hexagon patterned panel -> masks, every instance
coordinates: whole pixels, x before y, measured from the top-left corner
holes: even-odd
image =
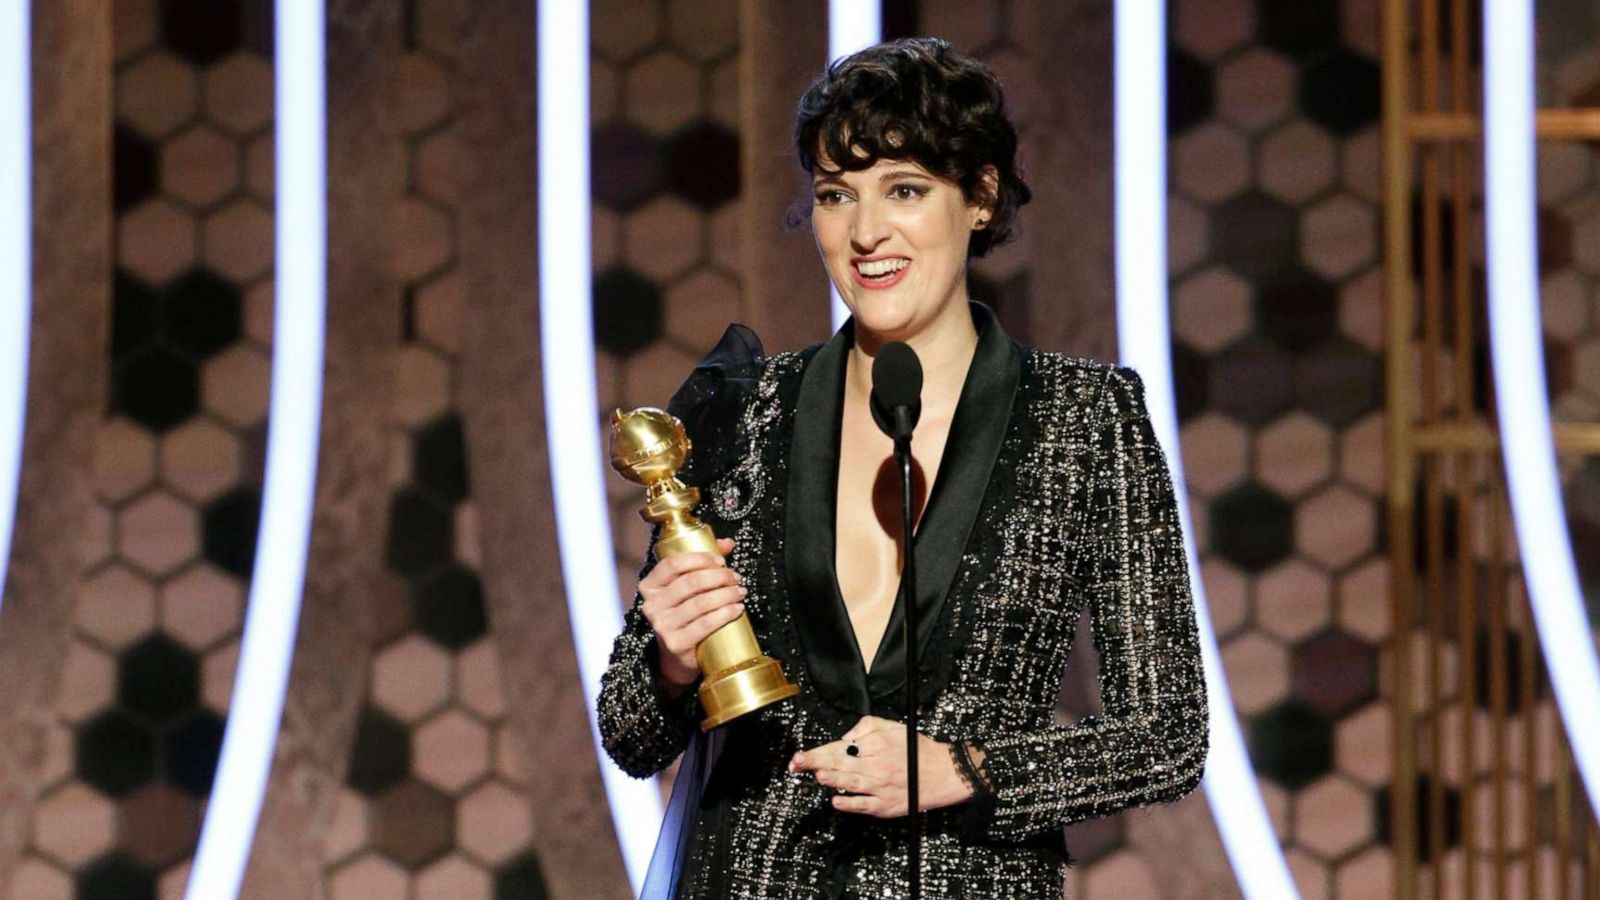
[[[408,191],[396,210],[396,242],[390,262],[402,282],[402,345],[394,362],[390,499],[385,559],[400,590],[378,612],[367,701],[360,714],[346,778],[324,851],[329,900],[543,897],[543,876],[531,846],[532,815],[524,792],[526,755],[509,728],[478,568],[479,553],[464,436],[454,391],[462,294],[455,270],[457,197],[453,172],[459,161],[449,89],[458,61],[444,0],[407,2],[405,53],[398,59],[390,89],[407,153]]]
[[[181,897],[215,768],[232,688],[244,597],[253,564],[270,377],[272,225],[272,133],[271,4],[252,0],[117,0],[113,200],[117,218],[109,406],[97,447],[95,477],[100,502],[87,539],[93,566],[77,598],[76,630],[22,885],[28,897],[114,900]],[[388,530],[388,562],[409,587],[409,601],[383,613],[369,694],[326,848],[328,895],[335,898],[543,897],[543,874],[531,850],[522,753],[507,726],[480,585],[461,427],[450,393],[460,298],[452,267],[453,148],[447,97],[453,53],[431,32],[402,61],[393,91],[403,109],[413,182],[398,212],[397,268],[406,280],[406,343],[395,362],[393,499]],[[444,34],[438,2],[418,2],[407,20]]]
[[[1388,713],[1377,697],[1378,645],[1387,633],[1386,575],[1379,526],[1383,505],[1383,381],[1379,257],[1377,4],[1360,2],[1307,4],[1278,0],[1174,3],[1171,56],[1187,61],[1168,79],[1210,81],[1210,92],[1174,87],[1175,108],[1196,107],[1169,120],[1174,244],[1196,248],[1171,264],[1175,356],[1189,370],[1179,385],[1182,438],[1205,577],[1236,705],[1268,808],[1301,891],[1308,897],[1384,896],[1389,862],[1376,833],[1375,805],[1386,783]]]
[[[730,0],[602,0],[593,4],[591,30],[595,340],[597,344],[601,424],[613,407],[662,406],[729,322],[740,320],[739,259],[739,111],[737,3]],[[649,531],[638,512],[644,500],[635,485],[607,473],[622,603],[630,604]]]
[[[1173,323],[1183,444],[1213,615],[1267,804],[1306,897],[1387,896],[1388,711],[1377,698],[1378,648],[1388,634],[1387,571],[1380,528],[1384,482],[1379,254],[1378,17],[1376,0],[1175,0],[1169,53]],[[86,540],[93,567],[77,598],[76,629],[24,877],[32,897],[101,899],[180,896],[225,725],[258,511],[271,344],[272,166],[271,4],[260,0],[116,0],[114,202],[117,219],[110,393],[94,471],[99,501]],[[397,211],[396,269],[405,281],[405,343],[396,357],[387,565],[406,592],[380,614],[368,693],[324,855],[330,898],[543,897],[540,863],[531,851],[521,752],[508,727],[480,584],[474,510],[454,386],[462,287],[455,275],[455,148],[449,84],[456,62],[447,0],[406,0],[407,50],[392,88],[408,151],[409,193]],[[592,26],[594,258],[601,408],[663,402],[728,321],[740,319],[738,26],[735,0],[595,0]],[[1600,418],[1600,190],[1593,147],[1551,144],[1540,153],[1546,320],[1557,415],[1576,422]],[[1024,131],[1034,126],[1041,93],[1016,30],[1023,0],[978,4],[928,0],[890,3],[894,23],[951,37],[1002,72]],[[1074,893],[1091,898],[1146,895],[1171,867],[1120,817],[1073,827]],[[1600,29],[1592,3],[1544,2],[1540,91],[1549,105],[1600,104]],[[608,478],[620,581],[629,594],[647,538],[633,486]],[[1027,260],[1014,251],[979,265],[972,291],[1003,309],[1029,302]],[[1574,534],[1600,536],[1600,467],[1567,466]],[[1600,586],[1600,563],[1584,558],[1586,584]]]
[[[238,651],[238,633],[254,547],[269,371],[271,262],[270,168],[271,69],[258,50],[255,4],[119,0],[116,11],[112,206],[116,214],[109,404],[97,444],[94,475],[98,502],[86,539],[90,570],[76,597],[75,630],[58,705],[59,729],[51,748],[22,883],[28,897],[131,898],[180,895],[217,762]]]

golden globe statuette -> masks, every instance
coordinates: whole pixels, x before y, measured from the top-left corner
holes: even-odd
[[[664,410],[643,406],[624,414],[619,408],[612,413],[611,465],[627,479],[646,486],[646,504],[640,516],[663,527],[655,545],[658,559],[689,552],[718,553],[714,531],[690,513],[700,497],[699,489],[686,486],[676,477],[692,446],[681,421]],[[747,614],[742,615],[715,631],[699,644],[696,652],[702,675],[699,698],[705,716],[700,725],[706,732],[747,713],[795,695],[799,688],[786,679],[778,662],[762,653]]]

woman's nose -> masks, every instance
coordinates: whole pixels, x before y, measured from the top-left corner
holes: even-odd
[[[858,251],[866,252],[877,246],[887,235],[888,229],[886,220],[875,203],[863,201],[856,204],[854,217],[851,226],[851,241]]]

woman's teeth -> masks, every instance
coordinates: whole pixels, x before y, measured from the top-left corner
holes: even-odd
[[[908,266],[910,261],[902,258],[871,261],[864,261],[857,264],[857,268],[863,276],[871,278],[884,277],[900,270]]]

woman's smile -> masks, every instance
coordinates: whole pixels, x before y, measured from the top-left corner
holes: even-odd
[[[886,289],[901,281],[911,266],[911,260],[901,256],[876,256],[853,259],[852,270],[856,283],[865,289],[876,290]]]

